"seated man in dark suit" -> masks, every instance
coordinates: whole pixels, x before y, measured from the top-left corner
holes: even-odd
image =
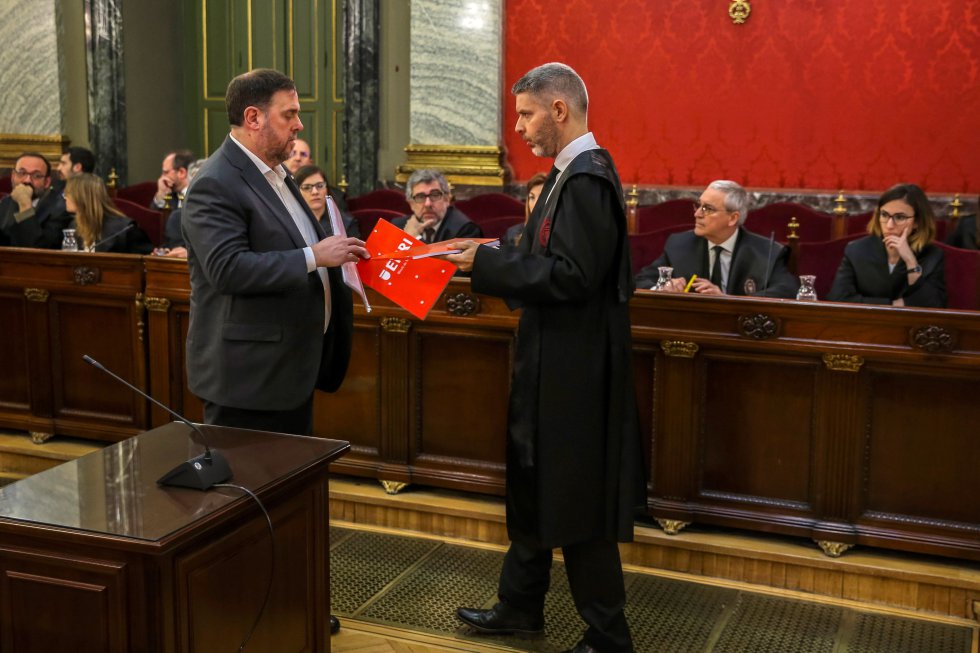
[[[748,212],[749,197],[745,189],[734,181],[718,180],[711,183],[701,195],[694,211],[694,230],[671,235],[666,242],[663,255],[636,274],[637,289],[651,289],[659,279],[658,267],[667,266],[673,267],[673,278],[667,290],[682,292],[690,275],[698,275],[690,290],[702,294],[726,294],[794,298],[798,289],[798,280],[785,268],[790,250],[778,244],[770,245],[770,240],[743,228]]]
[[[980,238],[978,238],[977,223],[977,215],[963,217],[959,219],[956,229],[947,238],[947,244],[959,248],[976,250],[980,248]]]
[[[43,155],[33,152],[24,152],[16,161],[11,174],[12,192],[0,201],[0,246],[29,247],[53,249],[60,249],[63,237],[62,229],[67,228],[71,220],[65,209],[65,205],[61,192],[52,189],[51,165]]]
[[[448,182],[442,174],[435,170],[420,169],[413,172],[406,183],[406,196],[414,214],[393,219],[392,223],[410,235],[427,243],[438,242],[460,237],[475,238],[483,237],[479,226],[472,222],[467,216],[450,204],[450,195]]]

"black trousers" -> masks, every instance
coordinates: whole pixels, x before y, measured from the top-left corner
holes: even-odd
[[[624,612],[625,600],[625,588],[619,551],[616,543],[599,540],[562,547],[569,584],[576,608],[588,627],[583,637],[584,641],[602,653],[632,653],[633,649],[629,628]],[[539,614],[543,612],[545,595],[549,589],[552,549],[538,549],[513,541],[504,559],[499,588],[500,600],[524,612]]]
[[[207,401],[204,402],[204,411],[205,423],[240,428],[301,435],[309,435],[312,431],[312,420],[313,394],[297,408],[288,410],[278,411],[243,409],[224,406]]]

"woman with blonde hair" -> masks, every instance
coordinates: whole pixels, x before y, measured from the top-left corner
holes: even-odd
[[[74,214],[74,219],[70,227],[75,228],[80,250],[86,251],[149,254],[153,247],[146,234],[130,219],[122,214],[111,202],[102,179],[91,173],[84,173],[70,177],[66,182],[64,194],[67,213]]]
[[[849,243],[827,299],[834,301],[944,308],[947,302],[944,274],[944,259],[942,249],[933,243],[936,233],[935,218],[927,197],[919,186],[912,184],[899,184],[886,191],[880,198],[868,227],[869,236]]]

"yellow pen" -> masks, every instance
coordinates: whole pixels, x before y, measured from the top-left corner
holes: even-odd
[[[685,287],[683,292],[687,294],[690,290],[694,282],[697,278],[697,274],[693,274],[686,286]]]

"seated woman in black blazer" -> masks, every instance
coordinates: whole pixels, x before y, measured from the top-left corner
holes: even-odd
[[[74,215],[74,219],[69,226],[75,229],[81,251],[113,252],[120,253],[147,254],[152,253],[153,247],[145,232],[130,219],[123,215],[111,202],[102,179],[91,173],[83,173],[71,177],[67,180],[64,191],[65,204],[67,212]]]
[[[833,301],[924,307],[945,307],[947,302],[944,276],[944,261],[942,249],[932,243],[936,234],[935,219],[930,205],[922,189],[913,184],[899,184],[886,191],[880,199],[867,229],[871,235],[848,244],[827,299]]]

